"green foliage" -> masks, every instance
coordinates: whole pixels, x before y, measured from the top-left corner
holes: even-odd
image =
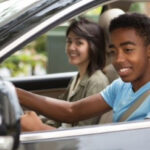
[[[45,42],[46,41],[45,38],[46,38],[45,35],[43,35],[36,40],[32,42],[25,47],[20,51],[19,51],[11,56],[7,59],[1,64],[0,63],[0,68],[5,68],[9,69],[12,77],[20,76],[25,76],[34,75],[35,73],[35,69],[36,65],[40,65],[41,67],[46,69],[46,65],[47,59],[46,55]]]
[[[37,52],[45,55],[46,53],[46,35],[45,34],[43,35],[36,39],[38,40],[35,41],[34,50],[35,48]]]
[[[90,20],[94,20],[92,21],[98,22],[99,16],[101,13],[102,9],[101,5],[100,7],[95,8],[88,11],[84,14],[82,15],[90,19]]]
[[[145,10],[145,3],[141,2],[135,2],[137,3],[133,3],[130,8],[130,11],[133,12],[143,13]]]
[[[5,68],[9,69],[12,77],[18,76],[20,73],[24,73],[22,74],[27,75],[27,64],[22,66],[23,63],[29,62],[30,59],[32,59],[27,56],[23,55],[14,55],[10,57],[4,62],[4,63],[0,65],[1,68],[5,67]]]
[[[47,59],[46,54],[46,34],[44,34],[38,38],[37,39],[26,46],[20,51],[14,54],[6,60],[0,65],[0,68],[6,68],[10,70],[12,78],[13,77],[19,76],[21,75],[25,76],[34,75],[35,73],[35,69],[37,65],[39,65],[46,70]],[[84,15],[88,18],[97,22],[102,9],[102,7],[98,7],[96,8],[86,12]]]

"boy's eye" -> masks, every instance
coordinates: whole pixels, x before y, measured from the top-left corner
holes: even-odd
[[[130,48],[126,48],[125,51],[126,52],[132,52],[134,50]]]
[[[108,53],[108,55],[112,57],[115,56],[116,52],[115,50],[111,49]]]

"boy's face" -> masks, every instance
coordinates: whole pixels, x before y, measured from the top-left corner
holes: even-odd
[[[138,88],[140,87],[148,81],[150,81],[150,46],[145,46],[143,40],[135,30],[131,28],[121,28],[114,30],[111,34],[111,40],[112,44],[110,44],[110,49],[112,57],[112,61],[115,68],[122,79],[123,81],[127,82],[131,82],[133,85],[133,87]]]

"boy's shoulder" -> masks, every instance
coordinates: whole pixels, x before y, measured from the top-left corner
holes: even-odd
[[[123,87],[129,87],[130,86],[131,88],[131,83],[129,82],[125,82],[120,78],[115,79],[110,85],[113,86],[118,87],[116,88]]]

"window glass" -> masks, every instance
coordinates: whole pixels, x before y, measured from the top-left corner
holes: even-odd
[[[9,77],[27,76],[36,75],[41,75],[46,74],[46,65],[47,61],[46,52],[45,42],[46,35],[42,35],[37,39],[26,46],[21,50],[17,52],[11,56],[6,59],[1,65],[0,63],[0,73],[2,76]]]
[[[54,29],[49,31],[30,43],[26,46],[22,48],[22,50],[17,52],[7,59],[1,64],[0,65],[0,74],[5,77],[17,77],[39,75],[43,75],[53,73],[65,72],[76,71],[76,68],[68,63],[68,61],[67,57],[65,53],[65,33],[69,23],[69,21],[62,24]],[[133,12],[137,12],[144,13],[148,15],[150,14],[150,2],[138,2],[134,3],[130,6],[129,11]],[[97,7],[80,14],[96,22],[98,22],[99,16],[102,11],[102,7]]]
[[[131,5],[129,9],[129,11],[134,12],[143,13],[149,16],[150,12],[150,2],[136,2],[132,4]]]
[[[54,29],[49,31],[38,38],[24,47],[22,49],[15,53],[4,61],[0,66],[0,74],[5,77],[21,77],[37,75],[43,75],[53,73],[65,72],[76,71],[76,68],[68,63],[68,61],[67,57],[65,53],[65,40],[66,42],[65,33],[69,23],[69,21],[68,21],[55,28]],[[80,15],[84,16],[94,21],[98,21],[98,18],[101,11],[101,7],[100,7],[89,10]]]

